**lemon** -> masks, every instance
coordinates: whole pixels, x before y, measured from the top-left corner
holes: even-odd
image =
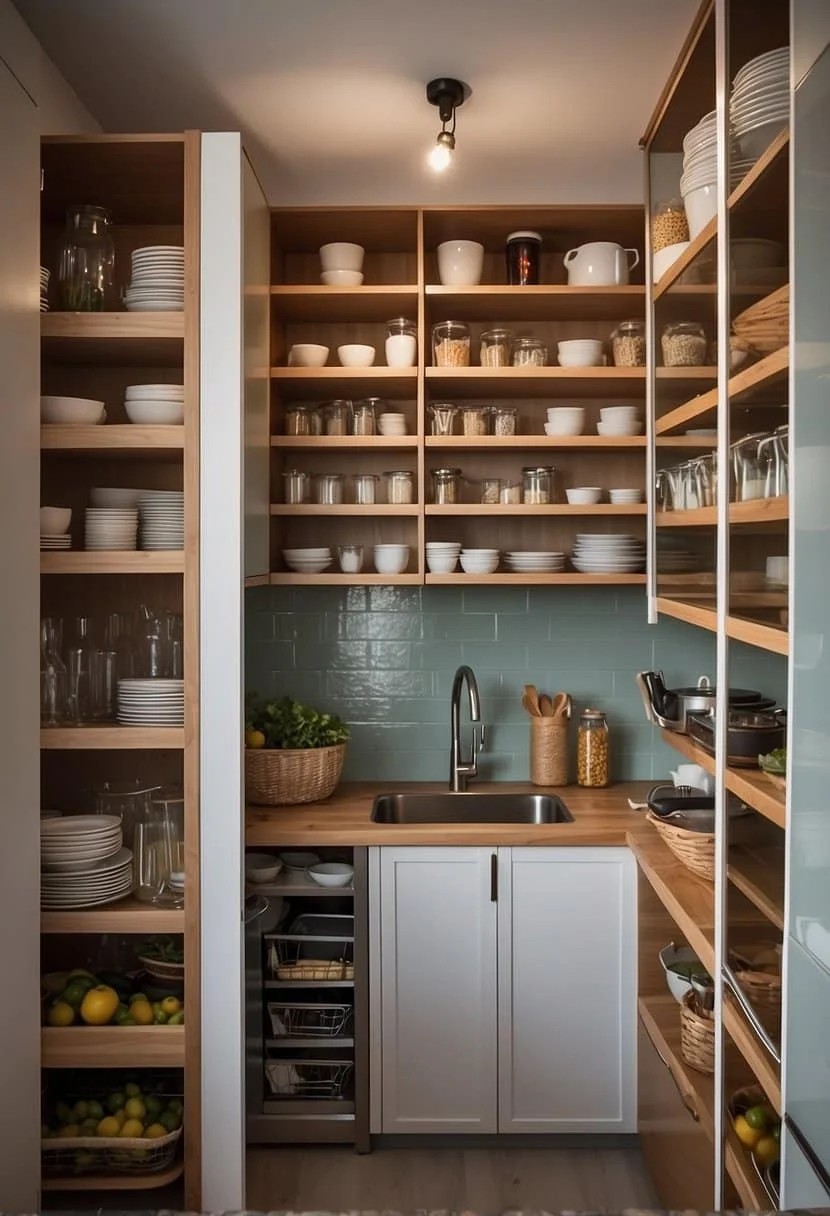
[[[253,749],[260,749],[264,747],[265,743],[265,736],[262,731],[255,729],[250,729],[246,731],[245,737],[246,747]]]
[[[779,1144],[770,1136],[762,1136],[755,1145],[753,1152],[755,1159],[762,1165],[769,1165],[773,1162],[778,1160],[779,1156]]]
[[[152,1025],[155,1019],[151,1003],[143,997],[131,1002],[129,1009],[129,1015],[136,1024],[144,1026]]]
[[[144,1128],[142,1122],[137,1119],[127,1119],[121,1128],[119,1134],[120,1138],[140,1138],[143,1134]]]
[[[119,999],[117,992],[107,985],[97,985],[89,990],[84,996],[80,1008],[81,1019],[89,1025],[107,1025],[118,1011]]]
[[[125,1112],[129,1120],[135,1119],[143,1122],[147,1112],[146,1106],[143,1100],[138,1097],[130,1097],[125,1104]]]
[[[174,996],[167,996],[161,1002],[161,1010],[168,1016],[178,1013],[182,1008],[182,1003]]]
[[[126,1122],[127,1118],[124,1108],[122,1108],[116,1112],[114,1116],[119,1125],[119,1128],[123,1127],[124,1123]]]
[[[753,1150],[763,1134],[762,1131],[751,1127],[743,1115],[738,1115],[734,1120],[733,1124],[735,1132],[742,1144]]]
[[[118,1137],[120,1130],[120,1122],[115,1116],[111,1115],[101,1119],[97,1127],[97,1132],[98,1136],[111,1138]]]
[[[47,1015],[47,1024],[52,1027],[65,1027],[69,1026],[74,1022],[75,1016],[75,1012],[71,1005],[62,999],[58,999],[49,1009]]]
[[[90,1118],[88,1118],[80,1123],[80,1132],[83,1137],[94,1137],[97,1133],[97,1120]]]
[[[153,1123],[147,1127],[144,1133],[144,1138],[153,1139],[164,1137],[168,1134],[167,1130],[161,1123]]]
[[[141,1097],[141,1088],[136,1082],[128,1082],[124,1087],[124,1092],[127,1098],[132,1098]]]

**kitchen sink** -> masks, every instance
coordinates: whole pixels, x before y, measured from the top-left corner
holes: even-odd
[[[438,823],[547,824],[573,822],[573,816],[559,797],[553,795],[529,793],[438,792],[434,793],[392,793],[376,796],[370,816],[373,822],[392,824],[419,824]]]

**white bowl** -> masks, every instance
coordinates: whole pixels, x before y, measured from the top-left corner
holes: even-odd
[[[359,286],[363,284],[364,277],[362,272],[350,270],[330,270],[321,272],[321,280],[324,285],[332,286],[349,287]]]
[[[545,433],[550,436],[557,435],[578,435],[582,433],[585,421],[585,411],[583,407],[554,407],[547,410],[547,421],[544,425]]]
[[[92,487],[90,491],[90,503],[92,507],[99,508],[134,509],[138,507],[140,497],[147,492],[142,489],[115,487]]]
[[[717,213],[717,190],[715,185],[704,185],[691,190],[683,196],[684,205],[689,226],[690,238],[694,239]]]
[[[71,508],[45,506],[40,508],[40,534],[52,536],[65,534],[68,530],[71,522],[72,512]]]
[[[450,574],[455,572],[458,564],[458,555],[442,556],[437,554],[427,553],[426,560],[429,572],[435,574]]]
[[[677,962],[694,962],[699,961],[694,951],[688,946],[676,947],[672,943],[659,952],[658,956],[666,977],[666,982],[670,992],[678,1003],[682,1003],[683,997],[692,989],[691,981],[669,970],[669,964]]]
[[[321,859],[316,853],[303,851],[285,851],[279,855],[279,859],[287,869],[298,871],[304,871],[313,866],[320,864]]]
[[[600,502],[602,491],[601,487],[573,487],[565,490],[568,503],[572,504],[585,505],[596,504]]]
[[[665,247],[652,254],[652,275],[654,282],[659,281],[673,263],[685,252],[690,242],[682,241]]]
[[[622,421],[606,422],[601,421],[597,423],[597,430],[599,435],[606,436],[633,436],[641,434],[643,430],[643,422],[640,420],[620,420]]]
[[[322,862],[308,868],[306,872],[313,881],[322,887],[345,887],[351,883],[354,871],[353,866],[347,863],[339,862]]]
[[[437,248],[437,256],[439,275],[442,285],[466,286],[479,285],[482,276],[484,253],[484,246],[478,242],[466,240],[456,240],[440,243]]]
[[[497,570],[499,562],[498,556],[488,560],[480,560],[472,559],[462,552],[460,556],[460,563],[465,573],[472,574],[489,574],[493,573]]]
[[[630,419],[636,419],[639,415],[640,406],[635,405],[624,405],[620,406],[613,406],[601,407],[600,412],[601,421],[608,421]]]
[[[341,365],[345,367],[369,367],[373,365],[375,360],[375,347],[370,345],[353,343],[338,346],[337,352]]]
[[[245,857],[245,872],[247,880],[257,883],[273,882],[277,877],[282,869],[283,864],[277,856],[264,853],[248,853]]]
[[[41,397],[41,422],[48,424],[98,424],[105,420],[105,407],[103,401],[73,397],[48,395]]]
[[[570,340],[559,342],[557,346],[557,357],[559,365],[565,367],[579,367],[598,366],[602,364],[603,350],[604,343],[599,340]]]
[[[184,417],[184,402],[129,399],[124,402],[125,413],[132,424],[154,425],[181,425]]]
[[[324,367],[329,355],[329,347],[318,344],[305,343],[292,345],[288,354],[288,366],[307,367]]]
[[[349,242],[334,242],[320,246],[319,253],[323,272],[338,271],[349,271],[358,272],[362,270],[365,251],[363,247],[357,244]]]
[[[383,574],[398,574],[404,572],[409,562],[410,547],[406,545],[376,545],[373,549],[373,562],[377,572]]]

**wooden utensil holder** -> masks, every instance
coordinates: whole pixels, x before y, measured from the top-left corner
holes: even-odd
[[[564,717],[531,717],[530,756],[530,778],[532,784],[542,786],[566,786],[568,782],[568,719]]]

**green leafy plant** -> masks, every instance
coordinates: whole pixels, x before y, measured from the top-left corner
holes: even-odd
[[[141,957],[153,959],[163,963],[182,964],[184,960],[183,942],[181,938],[160,936],[155,936],[142,943],[138,952]]]
[[[263,747],[271,749],[307,749],[333,746],[345,742],[348,737],[348,728],[337,715],[322,712],[286,697],[276,700],[268,700],[257,694],[250,694],[246,700],[246,740],[249,747]]]
[[[762,770],[771,774],[779,776],[786,776],[787,768],[787,749],[785,747],[776,749],[765,755],[759,755],[758,762]]]

